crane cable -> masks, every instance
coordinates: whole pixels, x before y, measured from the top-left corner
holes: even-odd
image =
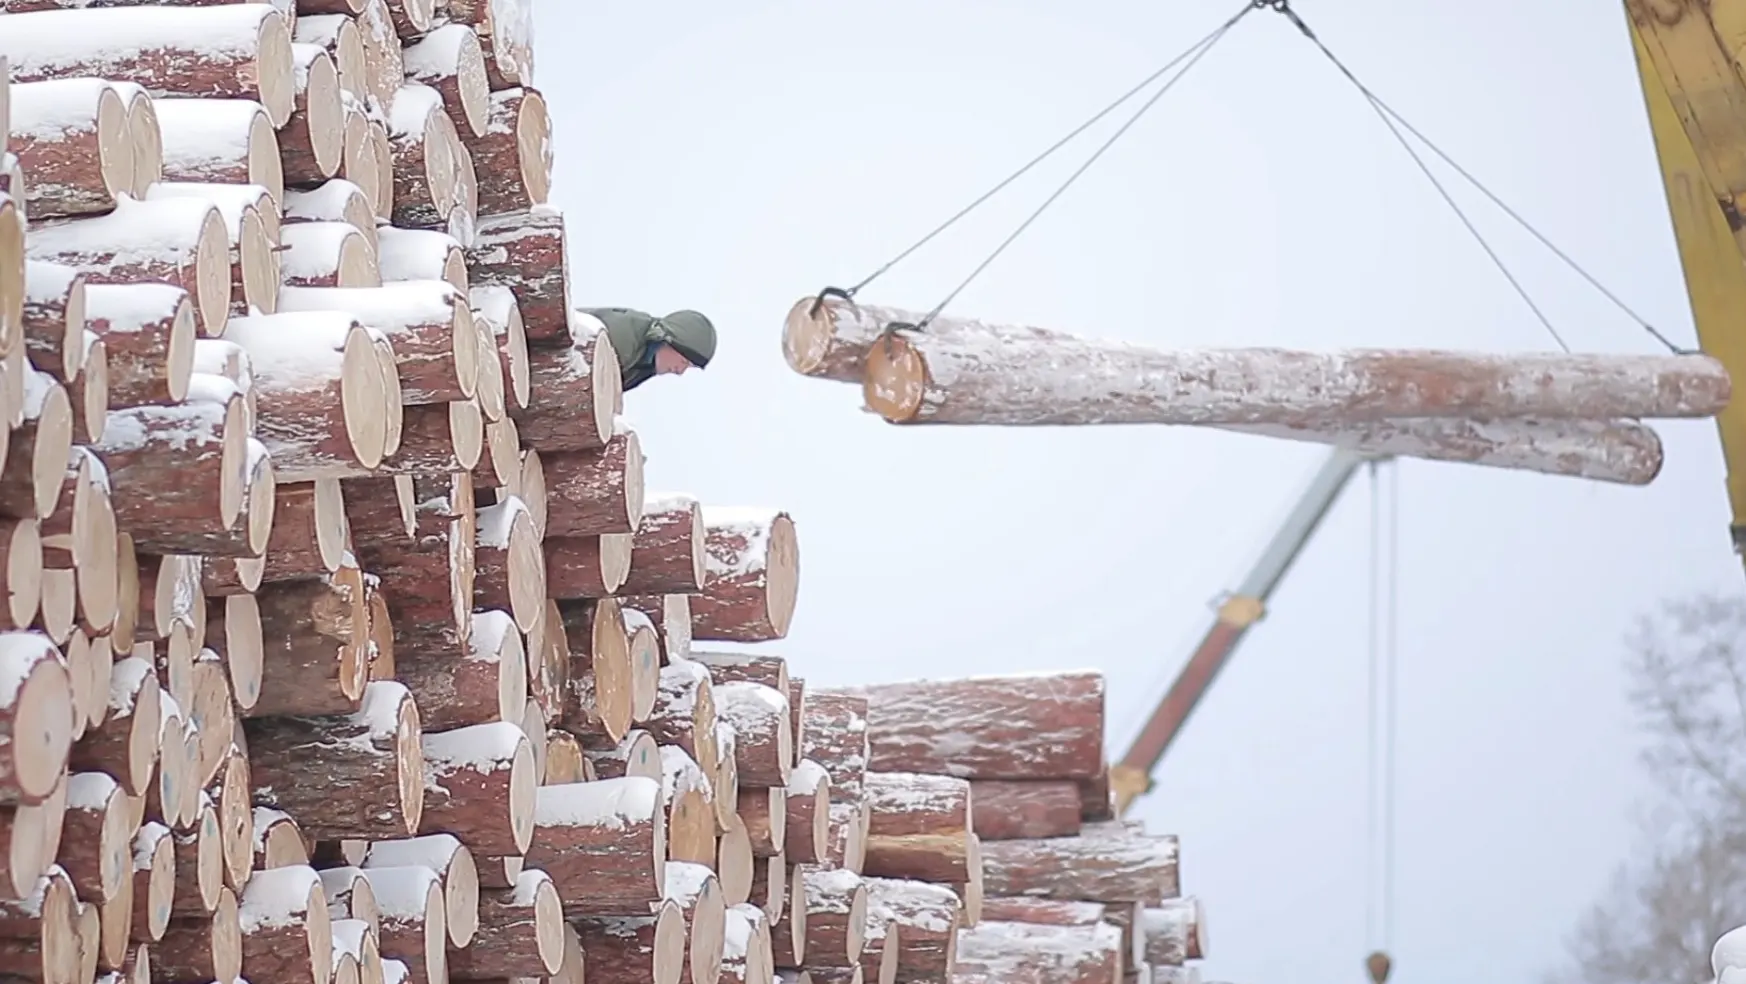
[[[1366,937],[1372,949],[1365,961],[1372,984],[1385,984],[1392,966],[1393,905],[1394,901],[1396,725],[1398,646],[1399,466],[1390,461],[1386,523],[1379,461],[1371,461],[1368,466],[1370,486],[1370,545],[1369,572]]]

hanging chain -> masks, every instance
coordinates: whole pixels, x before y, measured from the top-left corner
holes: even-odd
[[[895,323],[887,328],[887,333],[901,329],[921,330],[985,269],[1057,199],[1222,37],[1251,11],[1271,4],[1275,0],[1248,0],[1237,13],[1062,137],[1011,174],[857,283],[847,288],[828,286],[818,292],[808,314],[815,317],[827,296],[850,302],[864,288],[951,227],[1097,123],[1181,64],[1182,69],[1171,78],[1068,178],[1065,182],[956,288],[916,324]]]

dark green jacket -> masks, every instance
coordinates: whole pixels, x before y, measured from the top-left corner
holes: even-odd
[[[715,333],[713,326],[705,316],[693,311],[679,311],[662,318],[631,308],[614,307],[582,309],[603,322],[616,352],[623,381],[623,389],[629,391],[655,376],[655,354],[660,343],[673,346],[700,368],[706,365],[714,355]]]

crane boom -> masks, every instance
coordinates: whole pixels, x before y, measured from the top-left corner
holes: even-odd
[[[1151,773],[1252,624],[1263,616],[1267,601],[1360,465],[1382,457],[1338,448],[1331,453],[1250,571],[1219,607],[1216,618],[1124,755],[1109,771],[1117,815],[1124,814],[1133,800],[1151,788]]]

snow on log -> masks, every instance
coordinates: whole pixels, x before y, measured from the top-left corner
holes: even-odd
[[[626,915],[648,912],[650,904],[662,901],[665,878],[665,821],[660,782],[638,776],[538,788],[535,812],[536,835],[527,848],[526,863],[546,871],[560,890],[567,916]]]
[[[155,104],[163,148],[163,178],[170,181],[254,185],[264,188],[275,204],[283,200],[285,184],[280,157],[280,145],[269,112],[257,101],[234,99],[162,99]]]
[[[294,100],[292,114],[278,135],[283,178],[291,184],[315,184],[330,178],[338,172],[344,149],[344,114],[340,74],[333,57],[319,44],[292,43]]]
[[[529,854],[529,864],[533,864],[530,843],[536,833],[538,776],[533,749],[520,724],[499,721],[424,735],[423,749],[425,766],[423,819],[419,834],[451,832],[480,854],[494,856]]]
[[[721,958],[720,979],[728,984],[773,984],[774,976],[769,936],[769,921],[765,914],[749,906],[730,906],[724,917],[724,937]]]
[[[90,284],[135,284],[156,280],[182,287],[192,296],[200,333],[213,338],[222,334],[229,314],[231,279],[226,228],[218,209],[209,202],[187,197],[144,201],[124,198],[107,214],[35,226],[26,244],[29,257],[78,267]]]
[[[869,703],[868,698],[841,693],[815,691],[808,694],[803,722],[802,756],[822,766],[828,775],[835,800],[851,803],[861,803],[864,776],[869,766]]]
[[[586,979],[593,984],[678,984],[686,970],[686,933],[684,917],[675,903],[661,901],[645,909],[655,914],[623,917],[584,917],[574,921],[586,959]]]
[[[717,714],[712,683],[707,668],[695,663],[674,663],[662,668],[655,710],[642,725],[659,743],[681,746],[711,777],[719,755],[716,738]]]
[[[1709,417],[1726,405],[1732,389],[1726,372],[1712,357],[1543,353],[1483,354],[1450,351],[1364,349],[1325,354],[1266,348],[1169,351],[1033,328],[995,325],[940,316],[924,332],[900,331],[871,345],[865,357],[863,395],[869,407],[893,423],[981,424],[1006,426],[1146,423],[1207,425],[1357,423],[1401,417],[1508,418]],[[869,325],[919,321],[919,313],[826,304],[835,321],[861,320],[848,334],[864,334]]]
[[[1388,420],[1336,425],[1251,424],[1226,426],[1221,429],[1265,437],[1343,447],[1370,454],[1421,458],[1644,486],[1656,478],[1663,462],[1663,446],[1655,430],[1629,420],[1510,419],[1485,421],[1444,418],[1399,418]]]
[[[327,181],[310,190],[288,190],[283,203],[283,221],[286,226],[306,222],[343,222],[350,225],[366,238],[373,254],[378,243],[375,219],[369,197],[359,185],[349,180],[335,178]]]
[[[0,745],[0,803],[39,803],[55,791],[67,763],[73,736],[71,682],[64,658],[47,637],[33,632],[0,632]]]
[[[462,135],[479,174],[479,207],[485,213],[498,214],[530,209],[544,204],[550,189],[553,166],[551,127],[544,97],[531,88],[513,88],[489,93],[489,123],[471,139]]]
[[[902,982],[951,980],[956,958],[956,945],[962,906],[957,895],[947,888],[921,881],[867,878],[869,920],[892,927],[888,932],[897,938],[895,980]]]
[[[285,124],[292,110],[293,93],[290,31],[284,18],[269,4],[250,3],[221,6],[138,6],[97,11],[80,9],[44,11],[9,17],[0,52],[10,58],[13,81],[25,82],[75,76],[92,76],[129,81],[145,86],[152,94],[258,100],[264,106],[274,127]]]
[[[884,308],[864,308],[829,297],[821,303],[816,297],[808,296],[797,301],[786,315],[782,337],[783,355],[790,368],[804,376],[854,384],[862,383],[867,352],[880,338],[886,325],[900,318],[900,313]]]
[[[0,901],[0,960],[7,961],[9,972],[24,975],[24,979],[48,982],[77,980],[81,946],[75,930],[77,910],[81,905],[64,870],[51,864],[16,900],[9,898]]]
[[[531,629],[544,608],[547,597],[547,577],[544,552],[530,512],[520,498],[512,495],[503,498],[496,504],[476,511],[475,607],[505,609],[513,616],[517,628],[523,631]]]
[[[1069,836],[1080,833],[1082,807],[1079,785],[1071,780],[978,780],[971,783],[975,833],[985,841]]]
[[[404,404],[437,404],[472,398],[479,375],[479,348],[474,321],[463,294],[443,281],[406,281],[365,288],[286,287],[280,296],[281,311],[349,311],[361,324],[384,333],[393,345]]]
[[[1165,900],[1159,906],[1142,909],[1140,928],[1146,962],[1153,965],[1179,965],[1188,960],[1204,959],[1207,953],[1205,915],[1198,898],[1187,897]]]
[[[630,537],[623,534],[606,534],[597,536],[568,537],[552,535],[543,540],[543,550],[547,572],[547,591],[552,598],[567,600],[609,597],[618,592],[630,564],[631,552]]]
[[[679,907],[686,923],[687,959],[680,977],[681,984],[701,984],[718,980],[721,968],[727,907],[723,897],[723,889],[715,873],[702,863],[670,862],[665,867],[664,897]]]
[[[1061,926],[1008,922],[984,921],[957,934],[957,967],[996,980],[1037,980],[1055,984],[1121,984],[1124,968],[1121,931],[1102,921],[1088,926]]]
[[[502,387],[512,409],[521,410],[527,406],[531,398],[530,359],[524,325],[515,296],[508,288],[492,285],[483,285],[470,289],[470,298],[476,318],[488,329],[495,341],[502,373]],[[463,262],[459,268],[464,277],[466,270]]]
[[[1105,708],[1104,677],[1095,670],[900,682],[836,690],[866,699],[871,769],[933,773],[980,779],[1094,778],[1103,770]]]
[[[250,312],[271,313],[276,310],[281,277],[276,247],[280,222],[279,207],[267,188],[259,184],[233,184],[191,181],[162,181],[153,184],[145,196],[146,201],[186,198],[207,201],[218,207],[226,227],[231,273],[231,305],[233,315],[243,315]]]
[[[473,243],[467,248],[467,263],[472,284],[508,287],[516,297],[530,344],[561,347],[581,343],[604,329],[598,319],[571,309],[565,246],[565,220],[561,210],[542,204],[520,211],[479,217]],[[614,377],[618,377],[615,358],[604,358]],[[587,364],[597,357],[590,349],[581,354]],[[578,376],[588,376],[586,363]]]
[[[142,796],[151,783],[156,763],[160,725],[160,685],[151,663],[144,659],[130,656],[114,660],[105,681],[107,709],[102,722],[87,732],[71,747],[67,766],[74,771],[100,771],[114,776],[128,796]]]
[[[704,507],[703,518],[706,530],[707,581],[691,601],[693,639],[703,641],[765,642],[785,638],[792,617],[798,588],[799,564],[797,538],[792,520],[784,510]]]
[[[108,80],[92,77],[73,77],[15,84],[10,87],[12,122],[9,147],[27,176],[24,199],[33,220],[102,213],[114,208],[118,195],[134,193],[134,139],[129,127],[127,102]]]
[[[377,254],[382,280],[388,282],[415,280],[443,280],[465,293],[470,287],[463,250],[459,242],[445,232],[425,229],[404,229],[392,226],[382,226],[377,229],[378,241]],[[476,309],[478,300],[475,296],[471,300]]]
[[[365,56],[355,15],[364,7],[362,1],[342,0],[345,9],[335,9],[330,13],[299,13],[293,27],[294,43],[318,46],[330,56],[338,72],[343,98],[361,105],[366,95],[365,77],[366,73]]]
[[[618,604],[613,598],[560,604],[570,655],[566,693],[563,699],[561,717],[564,727],[584,739],[603,737],[615,741],[627,735],[632,722],[634,705],[633,672],[629,643]],[[648,730],[663,741],[664,730],[651,726]]]
[[[444,111],[441,92],[431,86],[415,83],[402,84],[391,99],[388,118],[393,157],[393,224],[409,227],[444,227],[455,198],[457,178],[456,153],[464,150],[454,124]]]
[[[691,594],[701,591],[706,583],[706,534],[701,508],[695,498],[680,494],[645,493],[632,547],[629,572],[620,590],[625,594]]]
[[[21,327],[28,357],[34,366],[64,383],[81,376],[88,350],[84,338],[87,314],[87,288],[84,276],[77,270],[66,265],[26,259]]]
[[[868,894],[862,877],[846,869],[804,866],[803,895],[790,903],[804,908],[804,959],[807,967],[857,967],[865,947],[865,930],[868,912]]]
[[[507,612],[492,610],[472,613],[472,630],[464,652],[450,653],[398,651],[396,655],[396,678],[407,686],[417,700],[426,730],[439,731],[499,721],[517,722],[523,713],[527,690],[527,664],[521,636]]]
[[[111,475],[117,524],[133,533],[135,545],[142,550],[179,553],[258,554],[231,534],[242,517],[250,463],[242,397],[234,397],[223,405],[200,403],[138,407],[110,412],[103,441],[93,447]]]
[[[734,755],[740,782],[746,786],[765,787],[784,787],[789,780],[793,759],[790,710],[785,692],[759,683],[718,681],[712,686],[717,716],[732,726],[736,735]]]
[[[632,730],[616,742],[602,739],[581,741],[584,753],[592,765],[598,778],[613,778],[632,776],[663,780],[665,767],[665,754],[652,736],[646,731]],[[714,836],[712,827],[710,837]]]
[[[439,875],[428,867],[418,865],[369,869],[364,872],[375,897],[379,914],[378,946],[381,956],[405,963],[407,984],[441,984],[448,980],[446,949],[446,906]]]
[[[479,40],[472,27],[458,23],[449,23],[404,46],[402,52],[406,76],[409,80],[435,88],[441,94],[443,106],[458,132],[473,137],[485,136],[491,95],[486,78]]]
[[[343,488],[338,480],[318,479],[312,481],[280,484],[276,489],[273,527],[267,550],[268,558],[267,581],[287,580],[336,572],[345,564],[348,542]]]
[[[245,713],[258,718],[294,715],[314,717],[355,714],[361,707],[367,690],[368,649],[363,574],[356,566],[344,566],[338,571],[312,578],[264,584],[255,597],[263,643],[262,676],[259,699]]]
[[[972,881],[970,866],[974,859],[971,841],[972,812],[970,783],[963,778],[915,773],[867,771],[863,787],[869,818],[863,867],[868,875],[951,884]]]
[[[1179,895],[1177,838],[1169,835],[1149,835],[1118,822],[1087,824],[1078,836],[989,842],[981,848],[986,893],[997,896],[1028,895],[1074,900],[1142,902],[1153,905]]]
[[[713,681],[717,684],[736,682],[761,684],[777,691],[787,703],[792,692],[792,680],[788,672],[786,658],[763,653],[743,652],[700,652],[688,655],[689,659],[707,666],[710,670]],[[793,707],[790,707],[791,726],[790,733],[792,738]],[[798,762],[799,756],[793,755],[790,760]]]
[[[85,325],[104,341],[111,405],[118,409],[148,403],[176,403],[188,395],[196,353],[196,315],[192,296],[182,288],[162,283],[110,283],[89,285],[83,292]]]
[[[287,286],[360,288],[381,286],[382,281],[377,258],[368,238],[351,223],[338,221],[299,221],[286,223],[281,232],[280,270],[283,281]]]
[[[547,536],[568,537],[635,532],[641,517],[645,498],[643,480],[644,456],[637,433],[622,425],[604,447],[588,451],[542,453],[542,465],[546,486],[547,517],[546,532]]]
[[[478,930],[467,947],[449,951],[450,978],[460,980],[498,980],[507,977],[543,977],[557,974],[562,964],[564,945],[564,923],[561,897],[552,879],[541,869],[524,869],[511,888],[482,893],[479,899]]]
[[[10,433],[4,451],[4,467],[0,469],[0,514],[22,519],[50,517],[62,495],[71,453],[74,426],[70,401],[62,385],[46,374],[27,367],[24,379],[24,418]]]
[[[444,890],[447,935],[450,947],[465,948],[470,944],[478,928],[479,892],[479,876],[472,851],[452,834],[441,833],[402,840],[372,842],[360,866],[364,870],[410,866],[424,866],[438,873]]]
[[[831,778],[824,768],[810,758],[803,758],[792,770],[785,792],[786,808],[783,853],[792,864],[820,864],[826,853],[831,786]]]
[[[716,862],[716,829],[712,787],[706,774],[684,749],[674,745],[659,746],[659,765],[667,811],[667,856],[669,861],[690,862],[713,866]],[[646,732],[632,732],[647,739]]]
[[[113,778],[102,772],[79,772],[67,777],[67,800],[61,846],[55,860],[66,870],[82,900],[105,904],[116,898],[131,874],[133,824],[125,795]]]
[[[348,837],[391,838],[416,834],[424,805],[424,758],[418,709],[406,687],[389,680],[367,684],[360,711],[347,716],[252,718],[243,722],[249,742],[257,802],[290,812],[309,836],[319,839]]]
[[[249,870],[265,870],[310,864],[309,852],[294,818],[282,811],[257,806],[252,811],[252,826],[254,833],[251,845]],[[329,905],[330,915],[334,907],[330,899]]]
[[[475,239],[479,205],[478,193],[479,181],[472,156],[457,137],[453,150],[456,166],[456,177],[453,200],[445,221],[446,231],[465,246],[472,245]]]
[[[256,980],[303,984],[327,984],[331,976],[333,945],[330,918],[320,876],[314,869],[304,865],[254,872],[243,890],[239,906],[243,972]]]

